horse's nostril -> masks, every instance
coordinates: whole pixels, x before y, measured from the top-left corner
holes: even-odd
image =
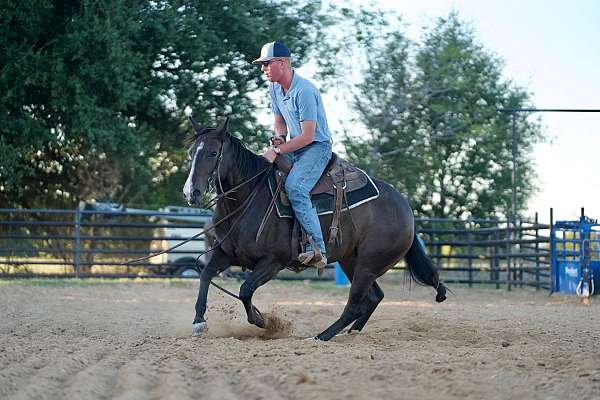
[[[194,190],[192,193],[191,199],[193,203],[195,203],[201,198],[202,194],[200,190]]]

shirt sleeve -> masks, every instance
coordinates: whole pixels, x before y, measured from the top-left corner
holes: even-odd
[[[302,121],[317,121],[317,93],[311,90],[302,90],[299,94],[298,99],[298,103],[299,119],[302,123]]]
[[[271,109],[273,113],[273,114],[282,115],[282,114],[278,107],[276,98],[272,83],[271,85],[270,83],[268,92],[269,92],[271,103]]]

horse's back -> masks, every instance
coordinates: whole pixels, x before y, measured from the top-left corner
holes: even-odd
[[[379,190],[380,196],[374,201],[378,202],[377,207],[381,206],[389,208],[390,211],[394,211],[396,213],[394,221],[402,221],[414,226],[414,221],[413,212],[406,198],[396,189],[385,181],[375,178],[371,178]]]

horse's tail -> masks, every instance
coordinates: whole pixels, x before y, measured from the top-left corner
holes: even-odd
[[[419,284],[432,286],[437,290],[436,301],[439,302],[443,302],[446,298],[446,288],[443,283],[439,280],[439,276],[437,268],[431,259],[426,254],[419,241],[415,231],[414,235],[412,245],[404,257],[408,267],[411,277]]]

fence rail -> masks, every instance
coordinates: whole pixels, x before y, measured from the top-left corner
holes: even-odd
[[[162,276],[175,273],[172,259],[178,256],[195,256],[189,250],[179,249],[170,252],[169,259],[153,260],[133,266],[124,266],[123,262],[154,253],[175,239],[172,233],[177,230],[184,230],[186,235],[179,237],[180,241],[200,231],[211,214],[203,213],[200,222],[198,213],[178,213],[143,210],[132,211],[46,210],[0,209],[0,277],[63,276],[96,277]],[[424,242],[427,253],[441,269],[442,280],[450,283],[489,284],[510,289],[515,286],[533,286],[539,289],[551,288],[550,265],[550,225],[538,223],[537,214],[533,221],[520,221],[514,225],[502,220],[487,220],[483,219],[463,220],[435,218],[417,218],[416,223],[419,235]],[[405,266],[400,262],[394,269],[402,270]],[[198,238],[195,242],[202,242],[204,238]]]
[[[131,212],[127,210],[103,211],[81,209],[73,210],[48,210],[0,209],[0,277],[31,276],[161,276],[174,273],[186,266],[176,262],[186,260],[189,266],[194,266],[199,249],[203,249],[204,238],[197,238],[187,246],[170,252],[168,257],[159,257],[148,262],[131,265],[124,265],[127,261],[163,250],[202,230],[206,221],[210,220],[211,214],[207,212],[173,212],[138,210]]]

